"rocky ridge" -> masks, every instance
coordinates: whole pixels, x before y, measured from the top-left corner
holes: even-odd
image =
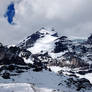
[[[50,67],[58,67],[60,68],[58,72],[59,76],[62,76],[63,80],[59,81],[57,85],[61,87],[62,84],[64,88],[66,84],[67,88],[68,86],[68,89],[73,88],[75,88],[76,91],[85,92],[92,90],[92,85],[88,79],[84,78],[79,78],[78,74],[83,75],[85,75],[89,73],[92,73],[92,61],[91,57],[92,53],[92,46],[91,41],[92,37],[91,36],[85,41],[81,41],[76,43],[73,41],[68,39],[68,37],[64,36],[59,37],[57,32],[53,31],[55,30],[49,31],[45,30],[47,29],[42,28],[41,30],[29,36],[24,40],[17,45],[13,46],[2,46],[4,45],[0,44],[0,74],[3,79],[4,80],[8,79],[7,80],[15,81],[18,80],[13,77],[14,76],[21,76],[21,75],[26,73],[29,71],[31,71],[33,75],[35,71],[36,72],[42,73],[40,72],[45,71],[51,72],[54,70]],[[64,71],[63,68],[69,68],[68,72],[66,69]],[[56,90],[59,92],[61,90],[60,88]],[[33,79],[28,78],[31,80]],[[81,81],[81,85],[80,83]],[[67,92],[66,90],[65,92]],[[34,77],[35,79],[35,76]]]

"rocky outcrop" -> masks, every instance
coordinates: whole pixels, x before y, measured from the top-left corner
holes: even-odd
[[[0,65],[4,65],[13,64],[22,65],[26,65],[26,64],[22,58],[20,57],[19,56],[20,49],[16,47],[12,47],[12,46],[8,48],[9,47],[1,46],[0,49]]]
[[[3,46],[1,46],[0,49],[0,60],[4,59],[5,55],[5,50]]]
[[[89,66],[89,64],[88,64],[78,56],[74,53],[66,52],[68,53],[65,53],[59,61],[59,64],[58,65],[62,67],[66,67],[65,66],[73,68],[84,67]]]
[[[62,52],[69,49],[68,48],[68,47],[71,43],[70,39],[69,41],[68,38],[65,36],[61,36],[63,37],[58,38],[55,43],[54,53],[57,53]]]
[[[70,78],[66,81],[66,85],[69,87],[71,87],[75,86],[77,91],[84,90],[82,89],[87,90],[92,90],[92,84],[89,82],[90,81],[84,78],[78,79],[74,78],[76,79],[72,78]]]
[[[92,33],[88,38],[87,43],[91,45],[92,45]]]
[[[45,33],[43,32],[38,31],[29,36],[27,38],[17,45],[17,47],[19,47],[23,49],[26,49],[31,47],[35,45],[34,44],[39,38],[43,38],[44,36],[48,34],[48,32]],[[41,30],[45,30],[44,26],[43,28],[42,26]],[[54,36],[56,35],[55,33]]]

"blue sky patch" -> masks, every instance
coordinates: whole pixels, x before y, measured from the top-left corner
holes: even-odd
[[[7,8],[6,13],[5,12],[4,17],[7,17],[7,21],[11,24],[15,24],[13,22],[13,17],[15,16],[15,12],[14,3],[13,2],[11,3],[10,4]]]

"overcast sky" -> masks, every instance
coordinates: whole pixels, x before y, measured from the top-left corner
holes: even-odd
[[[34,32],[39,30],[43,26],[50,30],[53,26],[55,28],[58,33],[62,35],[66,35],[70,37],[77,38],[75,37],[83,38],[88,37],[91,32],[92,34],[92,0],[0,0],[0,42],[4,43],[5,44],[12,44],[16,43],[21,40],[25,38],[27,36],[33,33]],[[5,14],[7,7],[11,2],[12,1],[14,1],[15,5],[16,13],[14,19],[14,23],[15,21],[16,25],[12,25],[8,23],[7,19],[2,16]]]

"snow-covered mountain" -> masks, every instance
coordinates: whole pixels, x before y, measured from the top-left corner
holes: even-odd
[[[52,31],[47,31],[47,30],[43,28],[39,31],[38,31],[35,33],[29,36],[24,40],[20,43],[17,45],[20,47],[26,48],[27,49],[34,54],[41,53],[41,51],[45,52],[50,51],[51,53],[52,48],[53,50],[55,40],[59,37],[58,36],[56,32]]]
[[[56,63],[57,60],[59,62],[57,63],[61,66],[65,66],[69,65],[69,66],[73,65],[75,67],[79,67],[87,65],[90,63],[91,64],[90,60],[87,59],[89,59],[87,55],[88,55],[89,52],[91,54],[87,47],[85,46],[87,42],[84,40],[70,40],[68,37],[64,36],[58,36],[58,33],[53,30],[48,31],[44,28],[42,28],[42,29],[33,34],[29,36],[18,44],[17,47],[28,50],[28,51],[32,53],[31,58],[34,58],[34,56],[40,61],[47,61],[43,58],[46,58],[48,63],[47,55],[48,56],[50,60],[49,61],[49,62]],[[62,62],[63,61],[65,62]]]
[[[63,52],[69,49],[67,48],[69,47],[66,47],[71,45],[71,41],[69,40],[68,39],[66,36],[63,36],[59,37],[57,32],[53,31],[55,30],[49,31],[44,28],[42,28],[42,29],[33,34],[29,36],[17,45],[17,47],[21,48],[26,49],[32,53],[33,54],[39,54],[43,53],[43,54],[47,52],[50,54],[52,53],[56,54],[55,53],[59,54],[57,53]]]
[[[44,27],[39,30],[33,33],[34,34],[29,34],[29,36],[22,41],[18,42],[16,45],[12,45],[4,46],[1,42],[0,45],[0,92],[92,92],[92,35],[89,36],[88,39],[69,39],[67,36],[61,35],[54,30],[55,29],[50,30],[46,29]],[[34,11],[39,17],[39,12],[38,14],[36,13],[37,9],[38,8],[36,4],[33,7],[34,1],[35,0],[7,0],[3,0],[1,1],[0,2],[0,20],[2,21],[0,25],[0,29],[3,30],[1,34],[3,36],[6,31],[6,27],[7,29],[7,34],[9,37],[11,33],[16,39],[15,33],[20,30],[21,35],[24,35],[24,31],[25,32],[29,31],[29,28],[32,31],[30,27],[30,22],[33,26],[36,23],[32,23],[35,18],[32,14],[33,14]],[[32,12],[31,8],[35,9]],[[46,8],[48,7],[43,7]],[[30,18],[28,17],[31,16]]]
[[[44,28],[42,28],[42,29],[36,32],[29,36],[25,39],[17,44],[18,45],[8,46],[2,46],[4,45],[0,44],[0,72],[0,80],[1,78],[0,82],[4,84],[0,84],[0,90],[2,90],[2,92],[13,91],[18,92],[16,91],[24,92],[28,91],[29,92],[70,92],[91,92],[92,90],[92,81],[91,77],[92,73],[92,58],[91,60],[92,51],[91,36],[86,40],[70,40],[68,37],[64,36],[58,36],[58,33],[53,30],[49,30],[49,31]],[[8,83],[9,87],[7,89],[7,83]],[[21,87],[24,87],[24,89],[21,89]],[[3,89],[2,87],[3,85]]]

